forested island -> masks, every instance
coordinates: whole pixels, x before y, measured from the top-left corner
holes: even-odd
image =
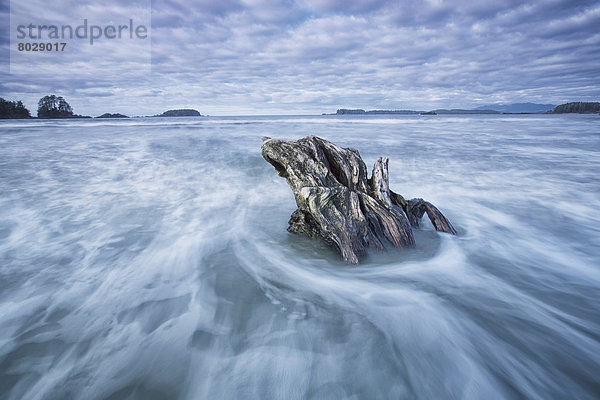
[[[551,113],[553,114],[572,113],[586,114],[595,113],[600,113],[600,102],[572,102],[557,106]]]
[[[170,110],[166,111],[161,114],[157,115],[154,116],[156,117],[188,117],[193,116],[191,117],[196,117],[203,116],[197,110],[191,109],[178,109],[174,110]]]
[[[41,98],[38,103],[37,117],[46,119],[67,118],[90,118],[92,117],[74,114],[72,107],[69,104],[62,96],[48,95]]]
[[[5,119],[22,119],[31,118],[30,111],[23,105],[22,101],[8,101],[0,97],[0,118]]]
[[[129,117],[123,114],[117,113],[105,113],[101,115],[94,118],[129,118]]]

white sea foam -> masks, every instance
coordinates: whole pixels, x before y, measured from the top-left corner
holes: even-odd
[[[0,123],[0,397],[8,399],[73,398],[100,399],[176,399],[223,398],[299,399],[431,398],[596,398],[600,391],[596,371],[600,370],[600,300],[599,209],[600,142],[596,119],[573,116],[406,116],[357,118],[276,116],[165,119],[155,118],[112,121],[33,121]],[[317,241],[286,233],[287,220],[295,207],[293,195],[285,183],[260,156],[260,136],[298,138],[308,134],[318,134],[341,145],[357,148],[370,168],[377,156],[390,156],[391,189],[408,197],[423,197],[440,207],[460,233],[457,237],[437,233],[427,222],[415,232],[417,248],[372,254],[358,267],[345,265],[334,251]]]

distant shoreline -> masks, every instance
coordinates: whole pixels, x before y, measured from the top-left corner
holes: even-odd
[[[551,104],[519,103],[482,106],[474,109],[455,109],[413,110],[405,109],[401,110],[381,109],[367,110],[359,108],[340,108],[334,113],[322,113],[321,116],[342,115],[415,115],[429,116],[444,115],[514,115],[567,114],[593,114],[600,113],[600,102],[571,102],[555,106]],[[130,117],[120,113],[107,113],[94,117],[75,114],[65,99],[59,96],[50,95],[42,98],[38,104],[38,116],[34,117],[21,101],[8,101],[0,98],[0,119],[122,119],[148,117],[178,118],[183,117],[209,117],[203,114],[193,108],[172,109],[156,115],[138,116]]]
[[[350,109],[343,108],[339,109],[333,114],[327,114],[323,113],[323,115],[369,115],[373,114],[378,115],[383,114],[418,115],[477,114],[505,114],[514,115],[537,114],[565,114],[569,113],[576,114],[593,114],[600,113],[600,102],[571,102],[555,106],[551,104],[517,103],[506,105],[492,105],[484,106],[473,109],[438,109],[426,111],[424,110],[382,110],[378,109],[372,110],[365,110],[360,108]]]
[[[39,118],[37,117],[25,118],[0,119],[0,128],[4,122],[17,121],[43,122],[46,121],[76,121],[80,122],[87,121],[91,123],[97,123],[101,121],[105,123],[126,123],[127,121],[152,120],[158,120],[171,121],[175,120],[190,121],[199,121],[211,119],[260,118],[305,118],[341,120],[346,119],[365,120],[381,118],[390,119],[412,118],[426,120],[447,117],[447,118],[458,117],[488,118],[517,117],[547,117],[549,118],[561,116],[595,116],[600,114],[592,113],[505,113],[483,114],[467,113],[469,114],[454,113],[434,115],[429,114],[382,114],[344,115],[328,114],[273,114],[253,115],[249,114],[245,115],[214,115],[198,117],[168,117],[146,116],[134,116],[126,118],[86,118],[82,117],[64,118]]]

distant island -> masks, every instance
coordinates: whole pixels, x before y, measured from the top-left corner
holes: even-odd
[[[338,109],[334,115],[366,115],[389,114],[412,115],[426,115],[449,114],[501,114],[501,112],[492,110],[483,110],[447,109],[439,109],[427,111],[409,110],[370,110],[366,111],[363,109]]]
[[[197,110],[191,109],[177,109],[173,110],[170,110],[166,111],[161,114],[154,116],[157,117],[198,117],[203,116]]]
[[[8,101],[0,97],[0,119],[24,119],[31,118],[30,111],[23,105],[22,101]]]
[[[501,114],[503,113],[495,110],[491,110],[483,109],[485,110],[467,109],[437,109],[433,111],[438,114]]]
[[[101,115],[94,118],[129,118],[128,116],[118,113],[105,113]]]
[[[363,109],[338,109],[334,115],[344,115],[367,114],[418,114],[424,111],[404,110],[372,110],[366,111]]]
[[[553,114],[570,113],[579,113],[583,114],[600,113],[600,103],[596,102],[573,102],[556,106],[552,104],[522,103],[488,105],[482,106],[472,109],[437,109],[428,111],[420,110],[367,110],[358,108],[354,109],[341,108],[337,110],[335,114],[329,114],[323,113],[323,115],[362,115],[385,114],[416,115],[480,114],[542,114],[549,113]]]
[[[554,109],[557,106],[553,104],[540,104],[528,102],[526,103],[498,104],[490,104],[482,106],[475,108],[475,110],[491,110],[498,111],[504,113],[545,113]]]
[[[38,103],[37,117],[45,119],[55,119],[78,118],[90,118],[92,117],[74,114],[72,108],[66,100],[62,96],[48,95],[41,98]]]
[[[600,113],[600,102],[572,102],[557,106],[551,113],[553,114],[572,113],[586,114],[595,113]]]

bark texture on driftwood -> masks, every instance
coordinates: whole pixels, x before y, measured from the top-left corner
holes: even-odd
[[[341,147],[315,136],[308,136],[302,139],[287,141],[263,137],[262,154],[266,161],[274,166],[278,174],[286,179],[294,194],[298,208],[290,218],[288,231],[322,239],[339,250],[343,259],[356,265],[366,254],[368,248],[382,250],[389,244],[400,248],[409,247],[415,244],[411,226],[417,226],[422,216],[426,213],[438,231],[457,234],[451,224],[436,207],[422,199],[407,200],[389,189],[388,158],[378,158],[373,168],[370,179],[367,175],[367,169],[357,150]]]

